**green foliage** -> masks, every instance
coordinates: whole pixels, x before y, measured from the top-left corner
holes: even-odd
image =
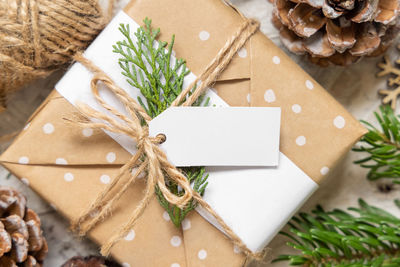
[[[138,97],[138,101],[150,116],[154,118],[168,108],[181,92],[183,88],[184,77],[190,73],[183,59],[178,59],[172,60],[172,54],[174,42],[174,37],[173,35],[170,44],[162,41],[156,41],[161,29],[152,29],[150,20],[146,18],[144,21],[144,26],[138,28],[135,34],[136,42],[131,37],[129,25],[121,24],[119,28],[125,39],[116,43],[113,47],[113,52],[122,56],[119,59],[119,64],[122,70],[122,74],[127,78],[127,82],[134,87],[139,89],[144,98]],[[169,204],[160,191],[156,186],[156,192],[157,198],[162,206],[166,209],[173,223],[179,228],[182,221],[188,213],[196,207],[197,203],[193,200],[183,209],[178,208],[177,206]],[[205,172],[204,166],[194,168],[183,168],[181,169],[193,186],[194,190],[203,195],[207,184],[207,180],[208,176]],[[167,185],[171,192],[179,196],[183,194],[178,185],[174,182],[166,177]],[[204,98],[199,98],[193,105],[208,104],[208,100],[204,102]]]
[[[186,208],[182,210],[175,206],[170,204],[163,196],[160,191],[158,187],[156,187],[156,192],[158,200],[161,205],[168,213],[172,221],[178,228],[183,220],[188,213],[196,208],[197,204],[194,200],[191,200]],[[205,172],[204,167],[198,168],[200,167],[194,167],[192,168],[182,168],[183,172],[188,179],[190,183],[193,183],[193,189],[203,195],[207,184],[207,180],[208,176]],[[175,183],[170,183],[169,188],[171,192],[177,195],[181,196],[183,193]]]
[[[362,200],[359,200],[359,208],[348,208],[351,213],[338,209],[329,212],[325,211],[319,205],[311,214],[305,213],[301,213],[297,216],[292,218],[290,224],[290,233],[282,232],[280,233],[292,240],[286,244],[302,253],[299,255],[282,255],[273,261],[289,261],[290,265],[298,265],[312,267],[391,267],[400,266],[400,219],[389,213],[379,208],[371,206]],[[396,200],[396,205],[400,208],[400,201]]]
[[[360,141],[357,147],[352,150],[354,151],[367,153],[368,155],[360,160],[354,162],[365,168],[369,169],[368,179],[373,180],[377,180],[383,178],[389,178],[395,183],[400,183],[396,179],[400,177],[400,124],[399,117],[395,115],[390,106],[380,106],[380,114],[374,113],[376,118],[380,125],[380,129],[378,129],[366,121],[362,121],[367,127],[369,131]]]

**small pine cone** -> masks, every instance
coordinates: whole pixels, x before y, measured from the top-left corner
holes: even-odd
[[[97,256],[89,256],[87,257],[75,256],[62,265],[61,267],[120,267],[122,266],[113,261],[108,260],[103,257]]]
[[[23,195],[11,188],[0,186],[0,267],[15,267],[19,266],[28,267],[38,267],[42,266],[43,261],[48,251],[48,249],[46,241],[42,234],[40,219],[34,211],[26,207],[26,199]]]
[[[292,52],[298,54],[307,54],[311,62],[324,66],[332,64],[346,66],[356,62],[365,56],[378,56],[385,52],[393,42],[400,30],[400,0],[269,0],[274,2],[273,23],[279,30],[282,43]]]

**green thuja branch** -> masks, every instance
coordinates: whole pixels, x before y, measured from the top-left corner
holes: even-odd
[[[176,226],[180,226],[185,217],[188,213],[196,208],[197,204],[194,200],[191,200],[188,205],[185,209],[180,209],[176,206],[169,203],[163,196],[158,187],[156,187],[156,191],[157,197],[161,205],[168,213],[172,221]],[[205,172],[204,166],[200,168],[198,167],[194,167],[192,168],[183,168],[181,169],[184,173],[191,184],[193,184],[193,189],[203,195],[207,184],[207,180],[208,176]],[[179,187],[174,183],[169,184],[169,188],[173,193],[177,195],[181,195]]]
[[[380,114],[375,112],[375,117],[380,125],[380,129],[378,129],[366,121],[361,121],[367,126],[369,131],[360,141],[357,147],[352,150],[358,152],[363,152],[368,155],[354,163],[358,164],[365,168],[369,169],[368,179],[373,180],[377,180],[383,178],[393,179],[394,183],[400,183],[395,179],[400,178],[400,122],[399,117],[395,115],[392,109],[388,106],[380,106]]]
[[[273,261],[289,261],[290,265],[298,265],[310,267],[391,267],[400,266],[400,218],[396,217],[388,212],[376,207],[371,206],[362,200],[359,200],[359,208],[348,208],[351,213],[338,209],[329,212],[324,210],[319,205],[311,214],[305,213],[301,213],[290,221],[290,233],[284,232],[280,233],[290,239],[287,245],[299,251],[299,255],[282,255]],[[400,208],[400,203],[397,199],[396,204]]]
[[[113,47],[113,51],[121,56],[119,59],[119,64],[122,70],[122,74],[127,78],[127,82],[134,87],[139,89],[144,98],[138,97],[138,101],[150,116],[153,118],[166,110],[183,90],[184,77],[190,73],[183,59],[177,59],[173,60],[172,54],[174,42],[174,37],[173,35],[170,44],[156,40],[161,29],[153,29],[151,25],[151,20],[146,18],[144,21],[144,26],[138,28],[135,34],[137,40],[133,40],[131,36],[129,25],[121,24],[119,28],[125,39],[116,43]],[[171,204],[166,200],[158,187],[156,187],[156,192],[157,198],[161,205],[165,208],[174,224],[179,227],[182,221],[188,213],[196,207],[197,203],[193,200],[183,209]],[[207,180],[208,176],[205,172],[204,167],[198,167],[194,168],[180,168],[193,186],[194,190],[203,195],[207,184]],[[179,196],[184,195],[182,191],[176,183],[168,179],[166,173],[166,184],[172,193]],[[194,105],[209,104],[203,98],[199,98]]]

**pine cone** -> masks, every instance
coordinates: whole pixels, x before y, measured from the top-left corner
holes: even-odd
[[[15,267],[19,266],[28,267],[37,267],[42,266],[42,263],[48,251],[48,249],[46,241],[42,234],[40,219],[34,211],[26,207],[26,199],[23,195],[11,188],[0,186],[0,267]]]
[[[120,267],[122,266],[113,261],[108,260],[103,257],[97,256],[91,256],[85,257],[77,256],[72,258],[62,265],[61,267]]]
[[[311,61],[320,65],[326,66],[331,63],[344,66],[354,63],[365,56],[377,56],[385,52],[392,43],[400,30],[400,24],[399,20],[400,6],[399,0],[269,0],[274,1],[273,24],[279,29],[282,42],[291,52],[298,54],[307,54]]]

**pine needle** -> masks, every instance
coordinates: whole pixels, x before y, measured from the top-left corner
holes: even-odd
[[[400,266],[400,219],[386,211],[376,207],[368,205],[366,202],[360,199],[358,208],[348,208],[352,213],[338,209],[329,212],[324,210],[321,206],[317,206],[312,212],[312,214],[302,213],[292,219],[290,223],[290,233],[284,232],[280,233],[291,240],[286,244],[301,253],[290,255],[281,255],[272,262],[287,261],[293,266],[298,265],[312,267],[391,267]],[[400,207],[400,201],[396,200],[396,205]]]
[[[380,107],[380,114],[374,113],[377,120],[380,125],[380,129],[365,121],[361,123],[365,124],[369,131],[360,141],[353,151],[366,153],[366,157],[354,162],[362,167],[370,170],[367,176],[368,180],[377,180],[383,178],[391,179],[395,183],[399,182],[398,178],[400,178],[400,123],[399,116],[396,116],[390,106],[385,105]]]

